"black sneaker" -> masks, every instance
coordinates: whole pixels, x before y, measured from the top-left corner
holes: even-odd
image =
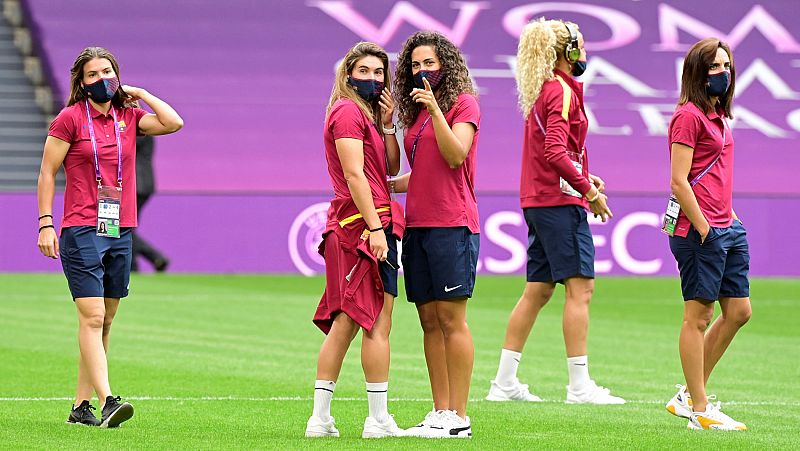
[[[108,396],[102,410],[102,420],[100,424],[100,428],[111,428],[119,426],[123,422],[131,418],[134,414],[134,410],[132,405],[126,402],[120,402],[122,398],[118,397]]]
[[[84,400],[77,408],[73,407],[67,421],[68,424],[92,426],[99,426],[101,422],[95,416],[91,411],[96,409],[90,404],[88,400]]]

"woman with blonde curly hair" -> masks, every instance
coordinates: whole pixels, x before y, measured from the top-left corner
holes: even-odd
[[[583,104],[583,85],[572,77],[582,75],[587,65],[583,37],[575,23],[542,19],[528,23],[521,36],[518,49],[517,78],[519,101],[525,120],[521,182],[521,204],[529,231],[527,282],[523,293],[511,314],[496,378],[492,381],[487,401],[542,401],[517,379],[517,371],[523,348],[539,312],[551,298],[557,282],[565,285],[565,302],[562,325],[566,349],[569,378],[566,403],[623,404],[625,400],[610,394],[609,390],[598,385],[589,377],[587,353],[589,306],[594,288],[594,247],[585,208],[605,221],[613,215],[607,204],[603,180],[589,173],[585,142],[588,126]]]
[[[339,432],[330,413],[331,402],[344,358],[353,339],[362,329],[361,359],[366,385],[369,414],[365,421],[362,438],[378,438],[403,435],[387,409],[387,397],[390,356],[389,339],[393,303],[397,293],[397,238],[402,237],[404,222],[402,213],[391,198],[387,178],[400,170],[399,147],[392,122],[394,106],[389,89],[390,80],[388,55],[380,46],[369,42],[360,42],[349,50],[338,67],[327,111],[323,136],[327,165],[334,193],[320,250],[324,257],[326,269],[326,286],[313,320],[326,335],[318,356],[313,412],[308,421],[305,433],[306,437],[339,437]]]
[[[441,34],[433,32],[417,32],[406,41],[399,55],[396,71],[395,94],[398,100],[399,122],[404,128],[405,152],[413,171],[395,182],[398,191],[407,191],[407,227],[402,256],[408,300],[416,305],[424,335],[424,348],[435,407],[421,423],[406,432],[411,435],[426,437],[471,437],[471,425],[466,413],[474,351],[471,335],[466,320],[466,304],[474,289],[479,241],[479,221],[474,187],[478,139],[480,130],[480,113],[475,90],[463,57],[457,47]]]

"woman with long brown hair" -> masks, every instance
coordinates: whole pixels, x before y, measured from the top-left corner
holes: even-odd
[[[63,268],[78,315],[80,356],[76,398],[67,423],[114,427],[133,416],[133,407],[111,393],[106,354],[109,347],[110,329],[121,299],[128,295],[132,248],[132,228],[137,227],[135,165],[136,153],[135,140],[137,135],[159,135],[172,133],[182,128],[184,122],[172,107],[144,89],[120,84],[120,68],[115,58],[108,50],[98,47],[83,49],[71,68],[71,90],[67,105],[51,123],[45,143],[38,183],[39,226],[38,246],[43,255],[54,259],[60,256]],[[56,173],[63,164],[66,178],[60,240],[56,233],[52,213]],[[94,391],[101,402],[101,420],[96,419],[90,401]],[[148,104],[155,114],[149,113],[137,106],[139,99]]]
[[[369,411],[362,434],[365,439],[403,435],[387,409],[388,378],[390,357],[389,340],[393,303],[397,293],[397,241],[403,232],[403,214],[397,203],[391,200],[388,177],[399,172],[400,159],[393,118],[388,54],[376,44],[361,41],[348,51],[338,68],[327,110],[324,132],[325,156],[334,193],[320,250],[324,257],[326,268],[326,287],[313,321],[326,335],[318,356],[313,412],[305,430],[306,437],[339,437],[339,432],[330,413],[331,400],[346,352],[358,331],[362,330],[361,362],[365,377]]]
[[[663,229],[669,236],[670,247],[678,265],[684,302],[683,319],[679,342],[680,355],[686,385],[677,385],[679,391],[665,406],[674,415],[689,419],[688,428],[696,429],[746,430],[746,426],[723,413],[718,404],[710,403],[705,390],[709,377],[736,334],[751,316],[749,285],[749,249],[744,226],[734,211],[732,198],[733,184],[734,140],[726,119],[731,119],[736,75],[732,51],[726,43],[714,38],[707,38],[695,44],[688,52],[684,60],[679,103],[669,126],[672,195],[669,202]],[[711,324],[717,299],[721,308],[721,315]]]
[[[405,152],[413,171],[395,181],[398,191],[407,191],[407,233],[403,240],[403,267],[408,301],[415,303],[424,335],[424,348],[434,404],[434,408],[421,423],[406,432],[411,435],[426,437],[471,437],[471,424],[466,412],[474,354],[472,338],[466,319],[466,305],[474,290],[480,234],[476,196],[474,189],[480,121],[480,109],[467,66],[459,49],[440,33],[423,31],[413,34],[404,44],[398,58],[395,92],[399,105],[399,121],[404,128]]]

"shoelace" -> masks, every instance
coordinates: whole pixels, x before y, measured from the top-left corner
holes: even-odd
[[[90,404],[86,404],[80,409],[83,411],[89,410],[88,414],[89,413],[91,413],[91,410],[97,410],[95,407]]]

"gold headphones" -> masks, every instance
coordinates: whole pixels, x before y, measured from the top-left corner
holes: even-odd
[[[578,33],[576,28],[572,25],[568,23],[564,22],[564,24],[568,31],[570,36],[570,39],[566,47],[564,56],[569,63],[574,63],[578,61],[580,57],[581,53],[581,49],[579,48],[578,37]]]

